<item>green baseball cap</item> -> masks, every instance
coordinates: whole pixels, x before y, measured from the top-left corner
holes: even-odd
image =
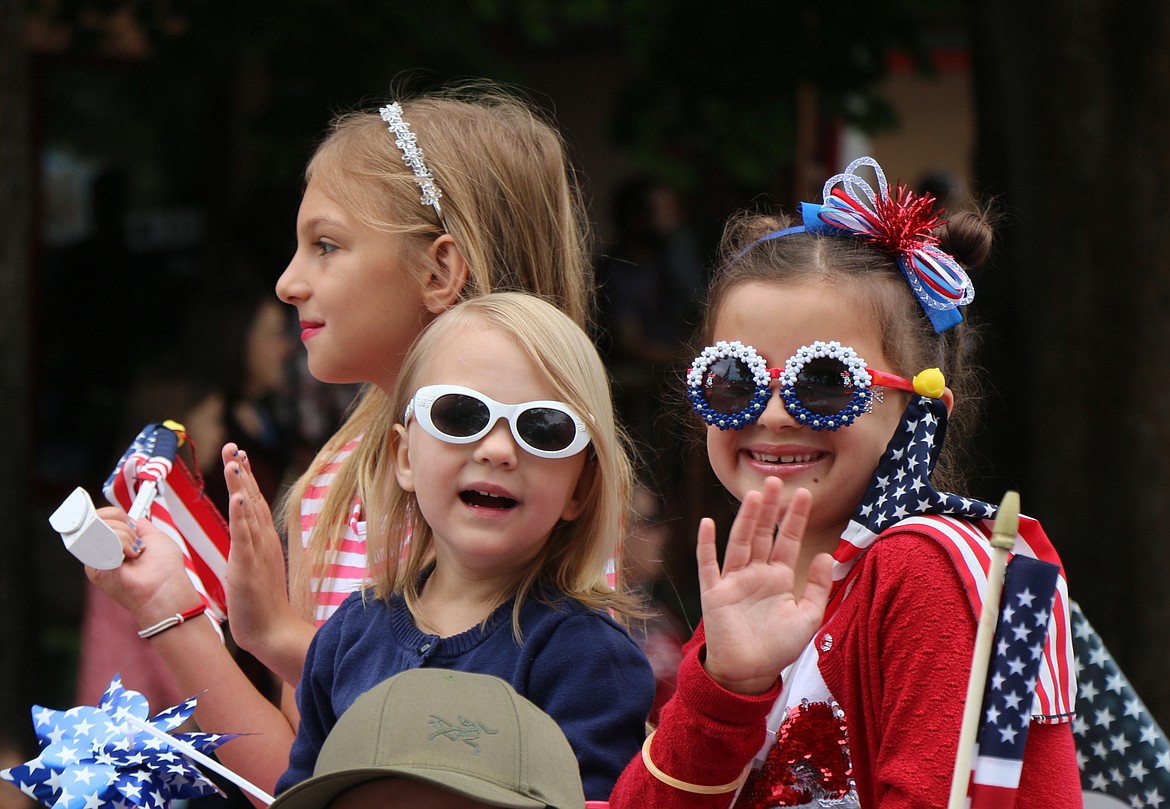
[[[269,809],[320,809],[349,788],[380,778],[405,777],[433,784],[488,805],[518,809],[583,809],[585,802],[577,759],[559,726],[537,706],[515,692],[506,681],[490,675],[424,668],[405,671],[380,683],[358,698],[338,721],[323,744],[311,778],[287,789]]]

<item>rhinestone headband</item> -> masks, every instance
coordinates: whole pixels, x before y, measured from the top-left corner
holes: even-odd
[[[417,139],[407,122],[403,119],[401,106],[397,101],[378,109],[380,116],[387,125],[388,131],[394,136],[396,146],[402,153],[402,160],[410,168],[421,191],[420,204],[430,205],[434,210],[444,230],[447,230],[439,202],[442,194],[425,162],[423,153],[417,144]]]

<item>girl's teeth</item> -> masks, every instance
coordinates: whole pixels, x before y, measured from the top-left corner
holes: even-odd
[[[789,455],[775,455],[753,452],[751,454],[754,460],[771,463],[807,463],[813,460],[813,454]]]

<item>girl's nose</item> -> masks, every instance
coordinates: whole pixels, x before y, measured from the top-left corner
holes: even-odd
[[[777,430],[785,428],[800,426],[787,410],[778,385],[773,384],[771,388],[771,394],[766,406],[756,423],[768,429]]]
[[[294,304],[308,297],[309,291],[307,284],[303,281],[303,277],[299,267],[299,250],[294,255],[285,269],[276,282],[276,294],[283,303]]]
[[[518,460],[520,449],[515,440],[505,419],[500,418],[486,435],[475,444],[475,460],[495,466],[514,467]]]

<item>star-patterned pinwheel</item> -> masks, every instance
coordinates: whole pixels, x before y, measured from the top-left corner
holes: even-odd
[[[193,713],[197,699],[191,698],[150,718],[148,702],[142,694],[124,688],[119,675],[115,676],[96,707],[80,706],[60,711],[34,705],[31,716],[41,749],[37,757],[20,765],[0,771],[0,778],[9,781],[27,795],[52,809],[131,809],[166,809],[173,799],[197,797],[220,791],[181,753],[159,737],[136,731],[127,723],[131,718],[143,721],[165,734],[183,724]],[[235,735],[186,733],[172,737],[208,754]]]

